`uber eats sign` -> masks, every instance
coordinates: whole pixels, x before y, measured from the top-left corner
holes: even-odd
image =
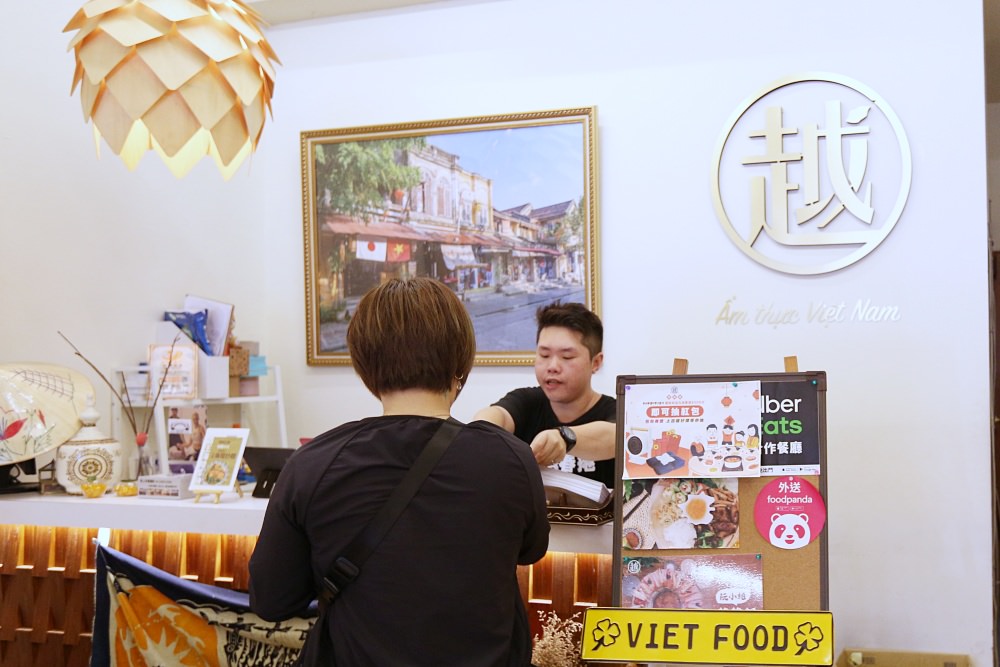
[[[779,475],[788,474],[811,475],[821,474],[820,465],[820,426],[818,422],[818,383],[814,380],[810,382],[776,382],[762,381],[760,402],[761,416],[761,475]]]
[[[582,640],[582,657],[584,661],[773,665],[833,665],[833,639],[832,616],[830,612],[733,611],[593,608],[586,611]]]

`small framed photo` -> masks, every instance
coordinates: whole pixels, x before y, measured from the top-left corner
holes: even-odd
[[[208,406],[203,405],[191,405],[169,406],[167,421],[168,447],[168,460],[171,465],[177,462],[190,462],[193,469],[193,462],[197,460],[205,439],[208,426]]]
[[[241,428],[208,428],[194,470],[189,489],[197,493],[215,493],[232,490],[236,482],[249,436],[249,429]]]

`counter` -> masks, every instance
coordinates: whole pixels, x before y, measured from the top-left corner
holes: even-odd
[[[86,667],[89,663],[94,583],[94,540],[100,536],[108,545],[181,577],[228,588],[245,589],[248,583],[246,565],[259,533],[268,500],[225,493],[217,505],[210,496],[199,500],[106,496],[92,500],[74,495],[0,494],[0,663],[6,667],[27,667],[40,664]],[[600,526],[553,524],[548,554],[535,565],[518,567],[517,576],[534,634],[540,633],[539,614],[553,611],[565,619],[589,607],[611,605],[613,526],[609,523]]]
[[[152,530],[168,532],[201,533],[255,536],[259,533],[268,499],[254,498],[247,493],[241,498],[234,492],[223,494],[217,505],[211,497],[204,497],[197,503],[192,499],[167,499],[148,497],[118,497],[111,494],[95,499],[64,495],[12,494],[0,497],[0,524],[19,524],[41,526],[84,528],[111,528],[127,530]],[[599,526],[552,524],[549,550],[580,553],[611,554],[613,546],[613,531],[611,522]]]

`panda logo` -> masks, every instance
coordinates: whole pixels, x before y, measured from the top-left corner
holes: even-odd
[[[774,513],[771,518],[771,524],[769,534],[769,540],[772,545],[784,549],[797,549],[807,545],[810,541],[811,533],[808,523],[809,519],[806,514],[790,514]]]

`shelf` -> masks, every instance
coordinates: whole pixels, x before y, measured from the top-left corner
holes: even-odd
[[[176,407],[198,405],[228,405],[277,402],[282,399],[277,395],[263,395],[259,396],[247,396],[212,399],[192,399],[184,400],[174,399],[164,400],[159,403],[164,407]]]
[[[267,366],[273,389],[272,393],[256,396],[234,396],[221,398],[162,399],[156,403],[150,436],[155,438],[155,449],[159,463],[159,473],[169,474],[167,421],[165,415],[167,409],[174,407],[204,406],[208,407],[225,406],[240,406],[240,423],[246,422],[244,406],[273,404],[276,414],[279,443],[282,448],[288,448],[288,440],[285,416],[280,366]],[[122,418],[120,405],[112,398],[112,424],[111,435],[124,444],[129,443],[131,434],[124,435],[121,425]],[[131,403],[136,410],[153,410],[153,404],[149,401]],[[114,370],[116,375],[147,369],[144,367],[129,367]]]

